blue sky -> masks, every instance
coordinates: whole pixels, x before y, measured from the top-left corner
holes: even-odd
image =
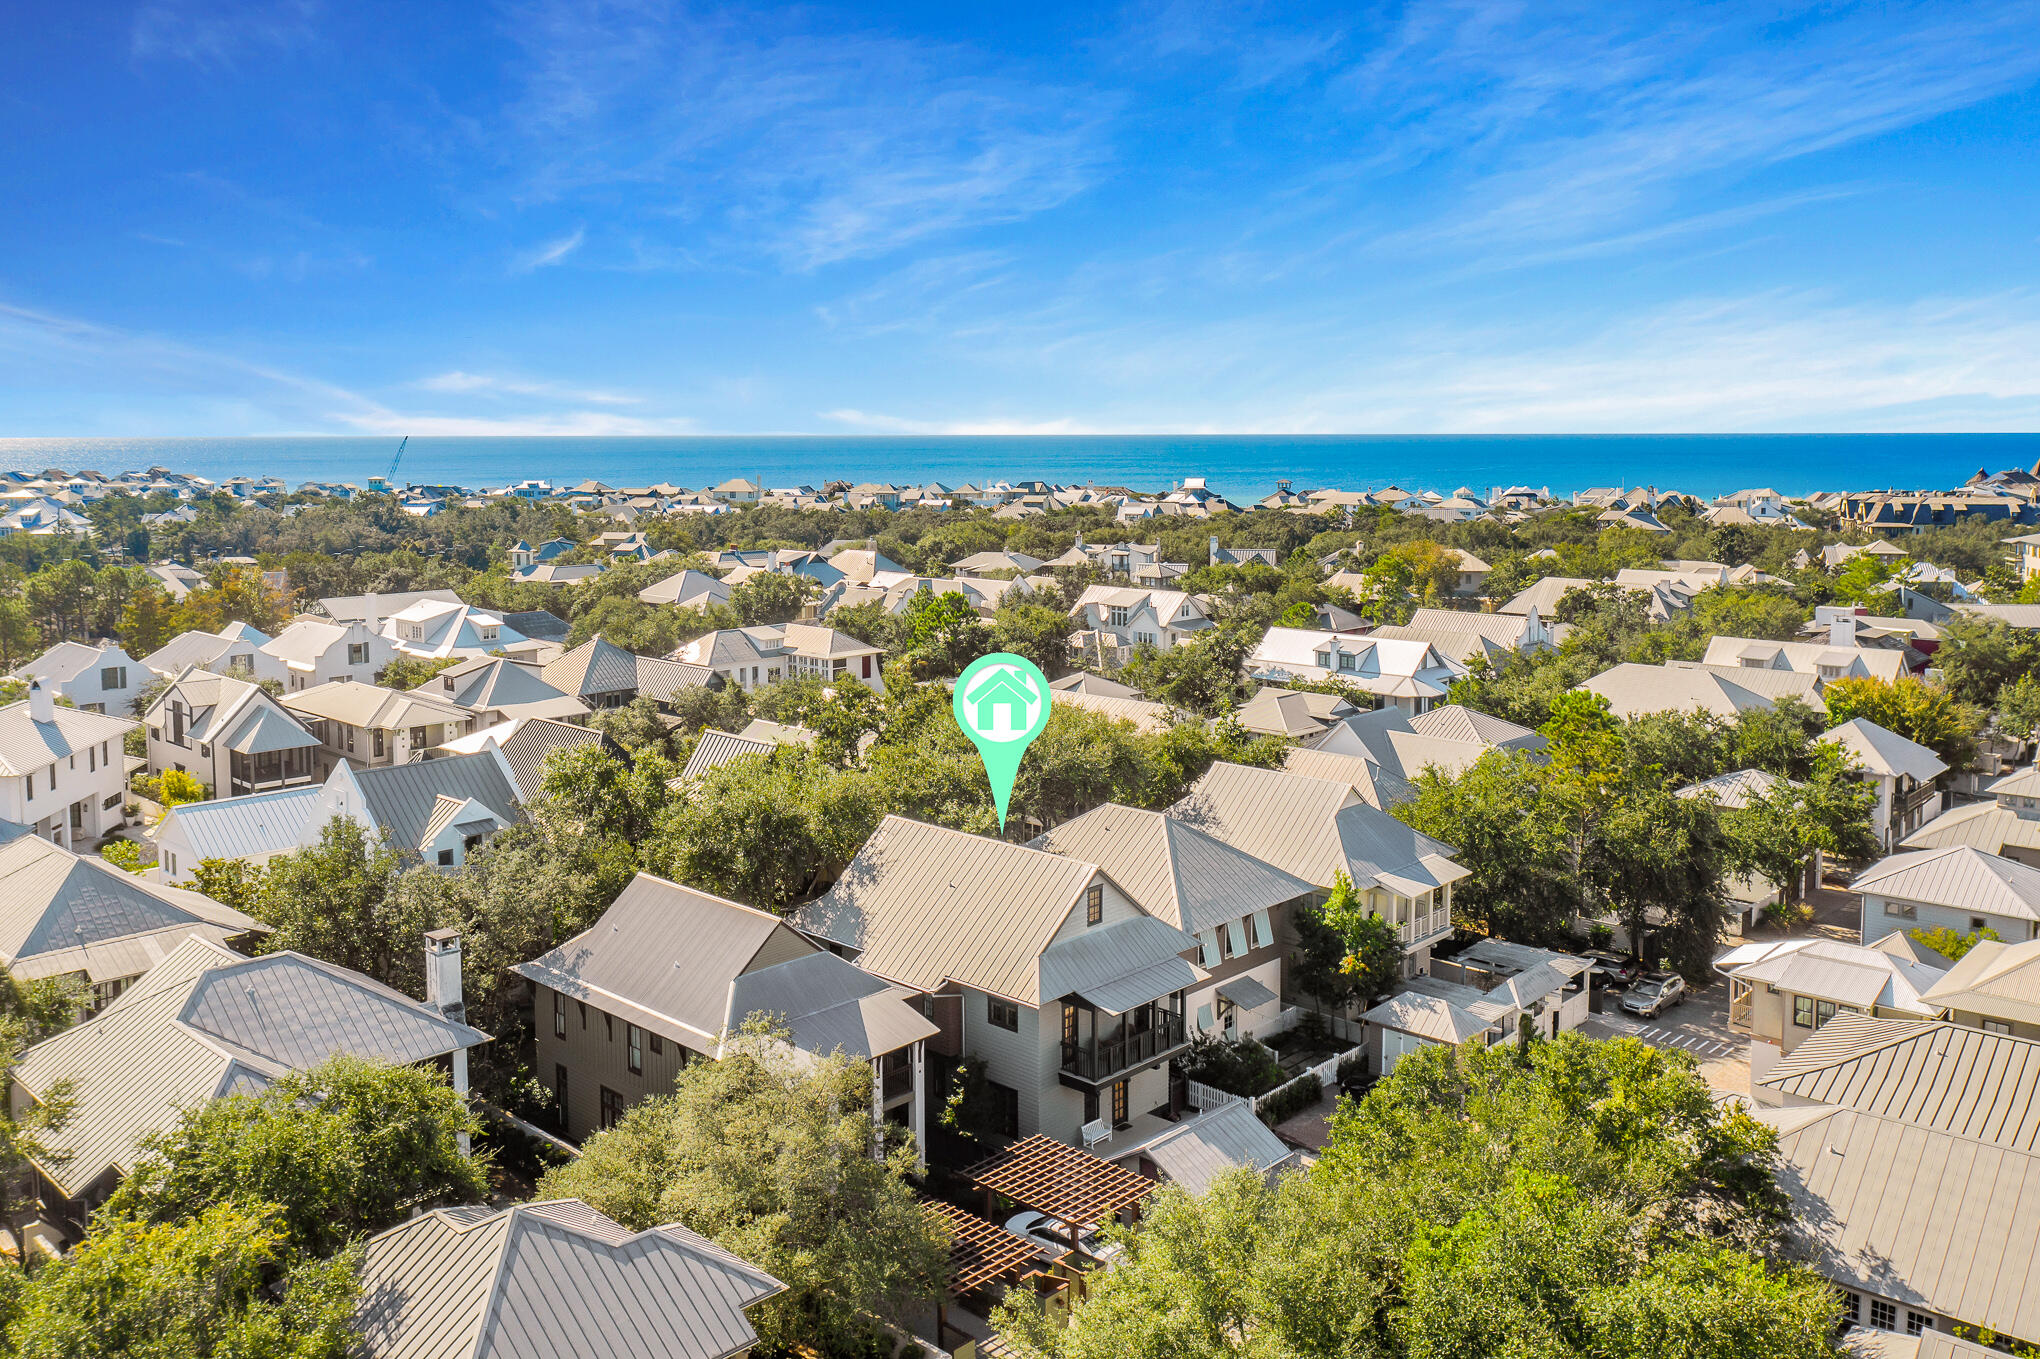
[[[22,3],[0,57],[0,434],[951,432],[1552,432],[2040,429],[2040,3],[1751,5],[1454,3],[1297,8],[1210,5],[693,7],[661,3]]]

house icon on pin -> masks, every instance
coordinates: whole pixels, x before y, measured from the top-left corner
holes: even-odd
[[[973,712],[972,726],[978,735],[997,740],[1009,740],[1023,733],[1029,725],[1028,710],[1039,698],[1021,678],[1008,669],[989,670],[965,697]]]

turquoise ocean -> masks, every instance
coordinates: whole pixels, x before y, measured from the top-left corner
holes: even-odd
[[[537,478],[570,485],[592,478],[618,488],[668,482],[696,490],[739,475],[776,487],[829,480],[959,484],[1019,478],[1156,491],[1197,475],[1236,502],[1260,498],[1284,478],[1298,488],[1377,489],[1393,483],[1411,491],[1525,485],[1562,494],[1596,485],[1651,486],[1709,497],[1748,487],[1772,487],[1790,496],[1819,490],[1950,489],[1977,472],[2040,462],[2040,434],[1639,435],[1631,436],[1011,436],[422,437],[409,439],[397,480],[478,488]],[[359,482],[387,472],[399,441],[393,437],[0,438],[0,469],[88,468],[108,473],[157,465],[219,479],[240,475]]]

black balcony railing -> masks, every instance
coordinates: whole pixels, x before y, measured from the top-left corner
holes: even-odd
[[[881,1103],[887,1103],[909,1094],[912,1088],[912,1067],[910,1059],[888,1056],[884,1061],[881,1076]]]
[[[1132,1069],[1158,1061],[1186,1044],[1184,1018],[1170,1011],[1158,1011],[1145,1030],[1125,1030],[1111,1037],[1064,1041],[1062,1045],[1062,1070],[1088,1082],[1102,1082]]]

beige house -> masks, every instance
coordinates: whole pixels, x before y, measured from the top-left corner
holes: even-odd
[[[2040,766],[2029,766],[2005,775],[1986,787],[1991,800],[1952,807],[1907,835],[1902,842],[1905,849],[1930,849],[1965,845],[2040,869]]]
[[[888,815],[830,892],[790,914],[789,924],[873,974],[920,995],[940,1031],[930,1048],[948,1064],[967,1057],[983,1060],[1009,1137],[1041,1133],[1071,1144],[1158,1130],[1173,1111],[1168,1061],[1188,1045],[1184,998],[1204,977],[1184,956],[1200,946],[1191,934],[1147,912],[1096,863]]]
[[[1451,859],[1454,850],[1366,803],[1350,783],[1221,762],[1213,765],[1168,813],[1237,850],[1276,867],[1322,891],[1330,892],[1337,874],[1346,874],[1371,911],[1396,928],[1408,976],[1428,972],[1431,950],[1452,933],[1452,884],[1470,873]]]
[[[880,980],[813,943],[773,915],[640,872],[591,928],[544,955],[513,969],[534,984],[537,1076],[553,1090],[556,1116],[567,1137],[577,1142],[615,1122],[628,1107],[669,1089],[689,1060],[714,1060],[750,1017],[761,1014],[782,1028],[796,1050],[821,1055],[840,1049],[873,1065],[873,1117],[901,1123],[925,1146],[928,1093],[924,1046],[937,1032],[912,992]]]
[[[1958,1025],[2040,1041],[2040,939],[2011,943],[1981,939],[1921,997]]]
[[[359,768],[406,763],[424,751],[466,734],[478,720],[474,712],[421,690],[398,691],[371,684],[336,681],[284,696],[283,706],[320,740],[320,767],[328,771],[343,761]]]
[[[1874,1017],[1935,1018],[1939,1008],[1921,998],[1948,968],[1947,960],[1897,932],[1869,946],[1816,937],[1745,944],[1716,959],[1715,968],[1730,980],[1730,1026],[1751,1034],[1751,1070],[1761,1073],[1839,1016],[1856,1014]]]

